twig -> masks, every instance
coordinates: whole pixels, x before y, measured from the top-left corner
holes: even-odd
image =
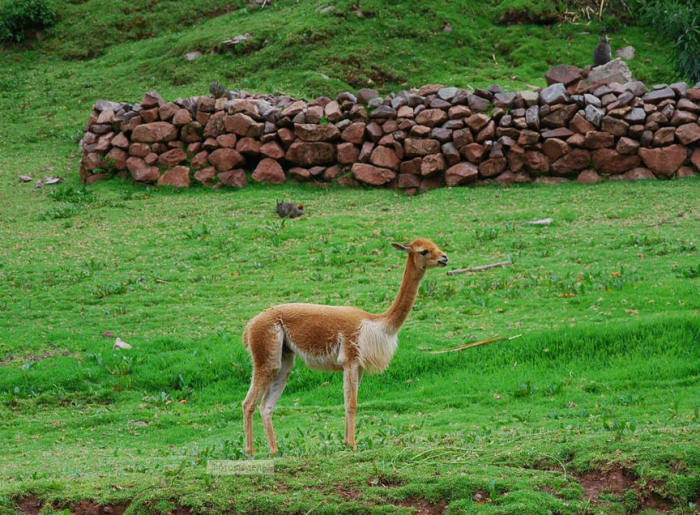
[[[461,345],[453,348],[429,352],[432,354],[440,354],[450,352],[455,352],[463,350],[470,348],[484,345],[496,342],[505,341],[514,339],[518,338],[522,336],[521,334],[513,336],[502,338],[493,338],[481,341],[468,344]]]
[[[448,270],[447,275],[454,275],[469,272],[474,272],[486,270],[494,268],[499,267],[507,266],[512,264],[512,261],[510,260],[491,264],[483,265],[475,267],[465,268],[449,271]]]

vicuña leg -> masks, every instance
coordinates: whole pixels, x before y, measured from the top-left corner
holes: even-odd
[[[350,446],[355,450],[357,449],[355,438],[355,415],[357,411],[357,396],[360,380],[363,372],[357,364],[347,365],[344,371],[344,393],[346,416],[345,445]]]
[[[276,376],[265,395],[260,406],[260,413],[269,445],[270,453],[275,455],[278,451],[272,421],[272,413],[285,387],[295,360],[295,356],[292,352],[282,353],[281,366]]]
[[[243,403],[244,428],[246,443],[246,453],[252,456],[254,455],[253,438],[253,417],[256,407],[262,398],[269,389],[274,377],[273,373],[267,370],[262,370],[258,369],[253,371],[253,376],[250,388],[246,397]],[[273,372],[276,374],[276,370]]]

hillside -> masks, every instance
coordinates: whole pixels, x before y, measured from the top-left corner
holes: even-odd
[[[219,0],[192,2],[143,1],[126,3],[115,0],[75,2],[56,1],[59,22],[36,40],[4,48],[0,54],[0,139],[5,150],[3,160],[26,162],[23,149],[51,150],[38,159],[37,168],[59,165],[65,175],[76,169],[75,161],[56,162],[71,154],[95,99],[137,102],[147,90],[157,89],[165,99],[205,94],[213,79],[232,88],[261,92],[281,92],[300,97],[336,94],[369,86],[388,92],[433,83],[477,87],[498,83],[510,91],[544,83],[543,74],[552,66],[563,62],[583,66],[589,63],[599,32],[612,26],[609,19],[599,21],[576,15],[573,22],[552,24],[497,24],[508,4],[521,2],[488,3],[351,1],[326,2],[315,0],[300,3],[288,0],[278,0],[263,9]],[[671,46],[657,41],[645,28],[616,24],[613,36],[613,48],[631,44],[637,48],[637,58],[629,63],[635,77],[650,84],[672,80]],[[252,37],[233,51],[224,50],[220,42],[248,32]],[[203,57],[187,62],[185,53],[202,51]],[[533,5],[551,5],[544,1]]]

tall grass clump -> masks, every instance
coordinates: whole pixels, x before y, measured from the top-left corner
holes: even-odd
[[[29,31],[40,30],[53,26],[57,20],[57,16],[52,0],[5,0],[0,3],[0,43],[19,42],[23,40]]]
[[[651,2],[639,2],[638,7],[642,24],[655,27],[661,36],[673,42],[676,52],[676,71],[679,77],[696,81],[700,81],[700,61],[698,57],[700,53],[700,11],[697,0],[656,0]]]

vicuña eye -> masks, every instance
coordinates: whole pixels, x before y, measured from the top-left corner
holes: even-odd
[[[428,250],[424,250],[419,253],[424,256],[428,255],[429,251]]]

